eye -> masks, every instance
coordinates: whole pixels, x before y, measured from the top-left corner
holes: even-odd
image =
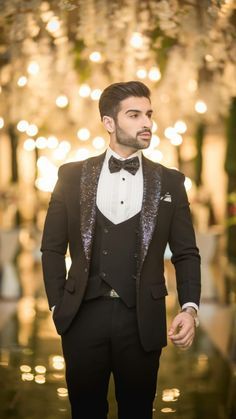
[[[138,116],[138,114],[131,114],[130,117],[133,118],[137,118]]]

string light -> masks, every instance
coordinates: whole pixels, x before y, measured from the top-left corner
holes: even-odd
[[[32,124],[28,125],[28,126],[26,130],[27,135],[32,136],[34,136],[38,134],[38,128],[35,124]]]
[[[79,89],[79,95],[82,97],[86,97],[90,96],[91,90],[90,86],[87,84],[82,84]]]
[[[91,93],[91,99],[94,100],[99,100],[102,93],[103,92],[99,89],[94,89]]]
[[[130,42],[130,43],[133,48],[138,49],[142,47],[143,45],[143,38],[142,34],[138,32],[134,32],[131,37]]]
[[[40,375],[38,373],[35,377],[35,382],[38,384],[44,384],[46,381],[46,379],[44,375]]]
[[[94,62],[98,62],[102,60],[101,59],[102,57],[100,52],[96,51],[92,52],[89,56],[89,59]]]
[[[17,127],[18,131],[23,132],[24,132],[28,129],[29,125],[29,124],[26,120],[22,120],[18,122]],[[28,135],[30,135],[29,133]]]
[[[23,146],[23,148],[27,151],[31,151],[35,149],[36,145],[35,141],[31,138],[29,138],[25,140]]]
[[[19,87],[24,87],[27,83],[28,80],[26,76],[22,76],[18,79],[17,83]]]
[[[180,134],[177,133],[176,132],[170,140],[171,144],[175,146],[179,146],[183,141],[183,139]]]
[[[53,33],[57,32],[60,28],[60,22],[58,18],[58,17],[53,16],[55,17],[52,17],[49,21],[46,26],[46,29],[49,31],[47,32]]]
[[[58,388],[57,391],[58,396],[62,398],[64,398],[68,396],[68,390],[65,388]]]
[[[36,147],[39,149],[45,149],[47,147],[48,143],[46,138],[42,136],[40,137],[38,137],[35,142]]]
[[[151,140],[149,148],[150,146],[152,149],[156,147],[160,144],[160,139],[157,135],[153,134]]]
[[[61,151],[62,149],[65,154],[66,154],[70,151],[71,147],[71,145],[69,141],[65,140],[64,139],[61,143],[60,141],[59,148]]]
[[[182,134],[186,132],[187,130],[187,126],[185,122],[181,120],[180,120],[176,121],[176,122],[174,126],[174,130],[175,129],[177,133]]]
[[[158,127],[157,123],[154,121],[153,122],[152,129],[152,133],[155,133],[157,131]]]
[[[40,70],[40,66],[39,65],[36,61],[32,61],[28,66],[27,69],[28,73],[32,75],[36,75],[38,74]]]
[[[47,147],[50,149],[55,149],[58,145],[58,139],[54,136],[52,135],[48,137],[47,143]]]
[[[35,371],[39,374],[45,374],[46,372],[46,367],[41,365],[37,365],[36,367],[35,365]]]
[[[77,135],[77,136],[80,140],[85,141],[89,139],[90,137],[90,131],[86,128],[82,128],[78,130]]]
[[[176,132],[174,128],[172,127],[167,127],[164,132],[164,134],[166,137],[167,138],[170,140],[175,136]]]
[[[195,109],[197,113],[202,114],[206,113],[207,109],[207,106],[205,102],[201,100],[198,100],[195,104]]]
[[[184,185],[186,189],[186,191],[189,191],[192,187],[192,182],[190,178],[189,177],[185,177]]]
[[[148,75],[149,79],[152,81],[159,81],[161,79],[161,75],[160,71],[158,67],[153,67],[149,70]]]
[[[56,105],[61,108],[65,108],[68,105],[69,101],[66,95],[61,95],[57,97],[56,101]]]
[[[1,116],[0,118],[0,128],[1,130],[4,126],[4,120]]]
[[[100,137],[95,137],[92,142],[94,148],[97,149],[101,149],[105,147],[105,142],[104,138]]]
[[[137,77],[141,79],[145,79],[147,76],[147,70],[143,68],[139,68],[141,69],[138,69],[136,73]]]

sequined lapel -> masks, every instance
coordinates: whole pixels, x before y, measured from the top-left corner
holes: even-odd
[[[98,181],[105,155],[105,152],[103,154],[93,158],[86,160],[83,164],[81,176],[80,187],[80,214],[81,232],[82,240],[86,257],[89,263],[91,254],[92,242],[95,224],[96,212],[96,196]]]
[[[143,156],[143,180],[144,182],[143,199],[142,207],[140,217],[140,228],[139,251],[139,266],[138,273],[140,273],[142,268],[143,263],[147,253],[153,234],[156,225],[159,205],[160,201],[161,193],[161,167],[159,164],[158,166]]]

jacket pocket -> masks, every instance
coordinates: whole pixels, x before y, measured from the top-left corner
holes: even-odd
[[[158,299],[166,296],[168,293],[165,283],[160,283],[158,284],[154,284],[150,286],[151,292],[151,294],[154,299]]]
[[[74,279],[70,277],[66,280],[64,288],[69,292],[72,293],[76,292],[75,291],[75,279]]]

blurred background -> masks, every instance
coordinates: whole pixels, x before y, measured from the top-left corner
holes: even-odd
[[[2,419],[13,418],[37,419],[44,415],[45,419],[69,418],[69,407],[64,375],[64,365],[59,338],[56,334],[45,296],[42,280],[40,246],[43,225],[51,192],[56,182],[58,167],[63,163],[82,160],[103,152],[108,145],[108,138],[99,118],[98,103],[101,92],[108,84],[120,81],[141,80],[151,89],[154,114],[153,136],[150,147],[143,152],[149,159],[184,172],[198,244],[202,258],[202,301],[200,313],[201,324],[194,346],[185,354],[170,345],[163,352],[154,412],[154,418],[195,419],[235,419],[236,415],[236,119],[236,2],[232,0],[88,0],[0,0],[0,384],[0,415]],[[169,319],[179,309],[176,297],[174,274],[168,248],[166,254],[166,275],[169,294],[167,301]],[[113,383],[111,379],[110,387],[111,419],[116,418]]]

